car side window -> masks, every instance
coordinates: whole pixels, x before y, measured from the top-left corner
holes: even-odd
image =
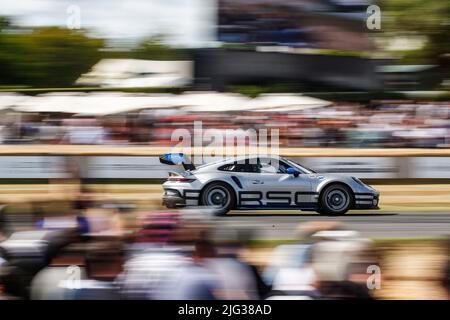
[[[278,171],[277,167],[271,164],[265,163],[261,163],[260,169],[261,173],[274,173],[274,174],[278,172]]]
[[[227,164],[222,166],[217,169],[221,171],[239,172],[256,173],[261,172],[259,171],[259,167],[257,164],[241,163],[233,163],[231,164]]]
[[[217,169],[220,171],[233,171],[235,167],[235,166],[234,162],[233,164],[227,164],[222,166]]]
[[[260,158],[260,169],[261,173],[271,173],[275,174],[277,173],[282,174],[286,173],[286,170],[291,167],[282,161],[274,159],[266,158]]]

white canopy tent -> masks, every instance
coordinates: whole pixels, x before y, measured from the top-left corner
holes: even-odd
[[[0,98],[0,110],[12,107],[19,112],[54,112],[96,116],[150,109],[170,109],[176,112],[239,112],[243,111],[262,112],[295,112],[329,106],[332,102],[297,94],[263,94],[253,99],[240,94],[232,93],[206,92],[187,92],[179,95],[167,94],[144,94],[113,92],[95,92],[87,94],[80,92],[60,92],[43,94],[33,97],[10,94],[4,99]]]
[[[241,109],[257,112],[287,112],[300,111],[317,108],[325,107],[331,105],[332,103],[328,101],[299,94],[263,94],[251,100],[246,104]]]
[[[97,92],[92,94],[76,93],[58,93],[46,94],[35,97],[18,104],[16,110],[23,112],[55,112],[79,114],[83,115],[100,116],[151,108],[158,108],[158,109],[171,107],[172,95],[164,94],[145,95],[127,94],[115,92]]]
[[[31,97],[24,95],[23,95],[16,93],[4,93],[0,94],[0,110],[11,109],[15,107],[17,105],[24,102],[25,101]]]
[[[94,93],[80,99],[79,106],[75,109],[77,114],[85,115],[100,116],[104,115],[135,111],[143,109],[155,108],[159,109],[171,107],[171,95],[167,95],[163,94],[159,95],[140,95],[122,94],[100,93]]]
[[[205,92],[186,92],[176,97],[172,103],[175,106],[179,107],[181,110],[195,112],[225,112],[242,111],[242,106],[249,102],[251,100],[244,95],[233,93]]]
[[[15,110],[22,112],[69,112],[66,110],[70,110],[76,107],[77,103],[77,97],[81,97],[84,93],[78,93],[63,92],[59,93],[52,93],[42,94],[37,96],[31,97],[21,102],[16,105]]]

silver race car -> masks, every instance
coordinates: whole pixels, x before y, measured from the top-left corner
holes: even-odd
[[[327,174],[319,174],[290,160],[281,157],[261,156],[236,157],[196,167],[190,162],[189,158],[181,154],[172,153],[160,156],[160,162],[169,165],[183,165],[184,171],[178,172],[169,172],[169,177],[163,185],[164,190],[163,203],[166,207],[171,208],[195,206],[207,206],[213,208],[216,213],[222,215],[233,209],[242,210],[258,210],[265,209],[315,211],[327,215],[341,215],[352,209],[379,209],[379,192],[362,182],[358,178]]]

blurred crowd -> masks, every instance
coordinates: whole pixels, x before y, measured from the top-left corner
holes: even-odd
[[[201,121],[203,130],[214,129],[226,136],[245,137],[248,129],[279,129],[279,143],[281,147],[363,147],[374,148],[381,147],[446,148],[450,143],[450,102],[378,101],[373,101],[366,105],[355,103],[337,103],[331,106],[290,112],[234,112],[230,113],[218,112],[191,112],[176,110],[148,110],[96,117],[46,113],[6,113],[0,121],[0,143],[7,144],[90,144],[171,146],[179,143],[178,137],[172,138],[174,129],[186,129],[192,132],[196,121]]]
[[[255,257],[254,252],[259,251],[250,245],[255,230],[228,228],[218,223],[206,209],[191,209],[179,212],[139,212],[131,205],[93,201],[85,196],[74,202],[65,214],[45,214],[37,206],[33,212],[33,222],[28,227],[14,230],[5,214],[1,217],[0,268],[0,299],[149,299],[153,300],[168,299],[204,300],[227,299],[374,299],[383,279],[380,272],[383,266],[375,244],[337,222],[324,221],[299,224],[297,241],[264,251]],[[449,270],[444,270],[442,285],[449,293]]]

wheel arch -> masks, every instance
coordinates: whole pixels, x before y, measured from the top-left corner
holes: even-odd
[[[218,183],[226,185],[232,191],[235,198],[235,202],[232,207],[236,207],[237,206],[237,202],[238,196],[236,189],[232,186],[232,184],[227,181],[221,180],[211,180],[202,187],[200,191],[199,198],[199,205],[203,205],[202,197],[203,195],[204,190],[209,186],[213,184],[217,184]]]

